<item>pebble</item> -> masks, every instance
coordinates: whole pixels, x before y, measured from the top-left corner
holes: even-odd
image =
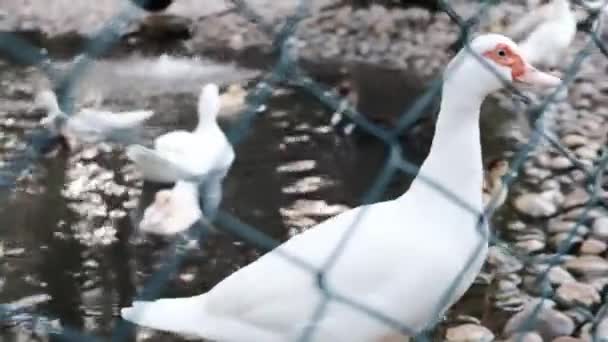
[[[595,329],[595,336],[596,341],[606,341],[604,340],[608,338],[608,318],[604,317],[597,325]],[[582,331],[581,336],[590,335],[591,327],[590,323],[586,325],[580,330]]]
[[[565,208],[574,206],[583,205],[589,201],[590,200],[590,196],[588,192],[581,188],[576,188],[575,190],[565,196],[565,199],[563,205]]]
[[[550,168],[554,170],[564,170],[572,167],[574,164],[570,159],[564,156],[559,156],[557,157],[552,159],[550,164]]]
[[[578,327],[579,326],[587,322],[592,320],[594,316],[592,312],[590,310],[580,307],[576,307],[571,309],[564,311],[564,313],[574,320],[574,321]]]
[[[529,332],[525,333],[520,333],[512,335],[509,339],[504,342],[543,342],[542,338],[538,333],[534,332]]]
[[[543,250],[545,247],[545,243],[546,242],[535,239],[532,239],[528,240],[520,241],[516,243],[515,244],[516,248],[520,249],[524,252],[529,254]]]
[[[584,340],[579,338],[568,336],[561,336],[556,338],[551,342],[587,342]]]
[[[565,232],[563,233],[559,233],[550,238],[549,242],[552,247],[557,251],[569,251],[571,247],[575,244],[582,242],[582,238],[578,235],[573,235],[569,232]]]
[[[562,137],[561,141],[565,146],[569,148],[573,148],[581,146],[587,144],[588,140],[585,136],[576,134],[569,134]]]
[[[464,324],[458,326],[447,329],[446,338],[447,341],[460,342],[489,342],[494,340],[494,334],[488,329],[482,326],[474,324]]]
[[[571,282],[575,282],[576,281],[574,277],[566,270],[563,268],[559,266],[554,266],[549,270],[548,274],[548,278],[551,284],[555,285],[559,285]]]
[[[581,147],[575,150],[575,154],[581,158],[585,159],[592,160],[596,159],[598,156],[598,150],[593,149],[588,147]]]
[[[521,331],[522,328],[527,326],[531,314],[535,312],[539,304],[541,305],[536,316],[536,320],[531,328],[535,330],[543,339],[543,341],[549,341],[559,336],[570,335],[574,332],[575,325],[572,319],[566,315],[554,309],[555,302],[548,300],[543,300],[536,298],[527,303],[522,311],[511,317],[505,326],[504,333],[507,337],[515,333]]]
[[[550,220],[548,224],[547,231],[554,234],[561,233],[565,233],[569,232],[575,227],[576,223],[575,221],[563,220],[558,219],[554,220]],[[579,225],[576,232],[581,234],[579,235],[584,235],[588,233],[589,229],[583,225]]]
[[[605,276],[601,277],[596,276],[585,280],[587,283],[591,285],[599,292],[603,292],[606,286],[608,286],[608,277]]]
[[[537,218],[550,216],[556,213],[558,209],[555,203],[543,193],[527,193],[517,197],[514,201],[515,208],[520,212],[529,216]]]
[[[506,227],[508,230],[515,231],[522,231],[526,229],[526,225],[523,222],[519,221],[513,221],[509,223],[508,223]]]
[[[594,220],[592,227],[592,233],[593,237],[594,237],[601,240],[608,240],[608,217],[599,217]]]
[[[543,296],[548,297],[552,295],[554,291],[552,286],[548,279],[536,276],[525,276],[523,280],[523,287],[529,294],[537,296]]]
[[[605,275],[608,271],[608,261],[601,257],[593,255],[584,255],[570,260],[566,260],[565,265],[566,269],[576,274],[588,276],[601,275]]]
[[[590,238],[585,240],[581,246],[580,251],[583,254],[589,254],[594,255],[601,254],[606,251],[608,247],[606,243],[606,242],[592,238]]]
[[[588,284],[576,282],[563,283],[557,290],[555,297],[558,303],[559,303],[566,307],[571,307],[581,305],[588,308],[595,304],[599,303],[601,299],[599,294],[594,287]]]
[[[507,253],[503,250],[495,246],[491,246],[488,251],[488,255],[487,259],[488,263],[496,267],[496,272],[498,275],[503,274],[510,274],[518,271],[523,269],[523,265],[521,261],[517,258]]]

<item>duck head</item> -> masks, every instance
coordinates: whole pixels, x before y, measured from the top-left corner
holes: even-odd
[[[444,82],[448,84],[453,83],[456,89],[466,85],[468,94],[475,94],[482,98],[489,94],[504,88],[509,83],[517,87],[556,87],[562,82],[559,78],[539,70],[526,61],[515,42],[505,36],[498,34],[485,34],[476,37],[455,56],[449,64],[444,74]]]

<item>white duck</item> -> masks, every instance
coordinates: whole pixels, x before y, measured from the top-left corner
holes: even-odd
[[[146,208],[142,220],[139,225],[141,231],[148,233],[160,235],[174,235],[185,231],[193,224],[200,219],[202,215],[199,204],[199,197],[198,184],[184,181],[178,181],[171,190],[162,190],[156,193],[154,202]]]
[[[568,48],[574,39],[577,28],[577,20],[571,8],[568,0],[552,0],[552,2],[541,6],[531,11],[514,25],[507,34],[515,39],[519,36],[526,35],[525,39],[521,40],[519,44],[522,54],[528,62],[537,65],[544,65],[550,67],[556,67],[561,64]]]
[[[488,244],[487,226],[478,229],[478,218],[483,209],[481,189],[483,178],[479,125],[480,105],[487,95],[502,88],[503,84],[494,73],[465,51],[461,51],[448,67],[443,87],[442,104],[431,149],[419,172],[458,196],[476,212],[464,208],[419,177],[414,180],[409,190],[397,199],[358,207],[331,218],[289,240],[249,265],[242,268],[219,283],[207,293],[189,298],[163,299],[152,302],[135,302],[132,307],[121,309],[122,318],[147,327],[219,341],[257,341],[272,342],[295,341],[310,324],[315,312],[325,299],[318,287],[318,274],[299,267],[283,256],[288,254],[318,268],[326,265],[342,239],[349,234],[349,239],[323,278],[330,291],[399,321],[416,333],[433,323],[468,289],[484,262]],[[403,336],[373,316],[338,301],[330,300],[315,326],[311,341],[343,341],[360,342],[397,340]],[[471,44],[472,50],[483,57],[505,79],[518,83],[554,86],[560,82],[558,78],[536,70],[521,57],[518,47],[508,38],[494,33],[475,38]]]
[[[137,132],[146,120],[152,116],[155,112],[148,110],[143,110],[113,113],[114,112],[84,108],[71,115],[67,115],[60,109],[56,95],[52,90],[43,90],[36,95],[35,102],[35,107],[44,109],[48,114],[40,123],[54,134],[62,136],[70,149],[75,149],[80,145],[84,143],[96,143],[107,140],[109,141],[130,142],[137,136]]]
[[[235,154],[232,146],[217,123],[217,115],[220,109],[219,88],[214,84],[207,84],[202,89],[198,102],[198,123],[195,129],[191,132],[180,130],[173,131],[157,137],[154,142],[154,150],[140,145],[132,145],[127,148],[126,154],[136,165],[146,180],[163,183],[172,183],[181,180],[193,181],[201,183],[203,202],[203,213],[209,218],[213,217],[221,199],[221,184],[235,158]]]

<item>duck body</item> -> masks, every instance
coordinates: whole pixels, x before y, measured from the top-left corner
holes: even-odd
[[[545,65],[550,67],[554,67],[560,64],[563,59],[568,48],[574,39],[577,28],[577,21],[575,16],[570,7],[568,0],[553,0],[552,2],[530,13],[527,18],[525,17],[521,20],[524,24],[517,28],[513,34],[519,33],[524,30],[532,30],[520,43],[522,54],[530,63],[538,65]],[[529,27],[536,24],[536,28]]]
[[[148,305],[134,304],[132,311],[122,312],[127,319],[132,316],[140,324],[170,331],[191,334],[221,341],[295,341],[307,326],[295,322],[307,322],[323,299],[322,293],[318,290],[316,274],[299,268],[279,254],[286,253],[318,268],[325,264],[350,225],[356,223],[355,233],[326,276],[327,287],[331,292],[348,298],[406,324],[415,331],[423,330],[426,323],[434,319],[463,294],[473,280],[485,258],[487,245],[475,229],[476,216],[462,217],[463,222],[473,228],[464,237],[460,231],[449,229],[436,212],[416,210],[412,198],[359,207],[335,217],[288,241],[275,251],[264,256],[225,279],[208,293],[200,296],[166,302],[171,312],[181,312],[173,318],[164,316],[168,311],[162,309],[162,300]],[[323,318],[317,323],[318,329],[311,341],[378,341],[386,336],[398,334],[368,315],[341,303],[331,302]],[[445,303],[441,303],[441,294],[448,291],[451,284],[445,277],[455,280],[470,261],[466,256],[457,257],[447,252],[462,248],[479,252],[470,265],[471,272],[464,277]],[[396,211],[427,224],[418,228],[404,226],[393,218]],[[426,262],[432,253],[434,265],[430,268]],[[386,265],[379,268],[370,268],[369,265]],[[248,289],[255,295],[247,295],[243,289]],[[430,247],[428,237],[436,239]],[[394,266],[405,272],[393,272]],[[463,247],[462,240],[468,240],[467,245]]]
[[[137,135],[144,122],[153,116],[154,112],[149,110],[126,111],[117,113],[103,110],[98,110],[87,108],[82,109],[72,115],[66,115],[59,107],[56,96],[51,90],[46,90],[39,93],[36,99],[36,106],[46,109],[47,115],[42,121],[42,125],[48,128],[53,134],[64,137],[69,148],[73,149],[81,143],[98,143],[104,140],[122,142],[131,142]]]
[[[131,145],[127,150],[128,157],[135,163],[146,180],[161,183],[172,183],[189,178],[201,180],[205,179],[224,178],[235,157],[234,150],[216,121],[216,116],[219,109],[219,103],[217,86],[204,87],[199,100],[199,122],[194,131],[176,130],[157,137],[154,142],[154,150],[140,145]]]
[[[219,341],[241,342],[248,341],[295,341],[309,328],[314,328],[309,341],[351,341],[358,342],[402,340],[434,324],[446,311],[469,288],[484,262],[488,247],[488,226],[478,219],[483,209],[481,191],[483,177],[479,125],[479,111],[482,101],[489,93],[503,88],[502,82],[466,51],[456,56],[459,61],[449,65],[444,82],[444,95],[431,150],[407,192],[393,200],[357,207],[327,220],[294,237],[221,281],[208,292],[199,296],[134,303],[120,312],[123,318],[147,327]],[[471,44],[475,52],[502,63],[496,70],[507,79],[511,78],[511,67],[505,67],[508,61],[515,60],[515,52],[501,58],[497,51],[516,51],[516,47],[510,39],[499,35],[487,35],[476,38]],[[349,300],[401,323],[407,331],[399,331],[373,316],[342,301],[331,299],[332,295]],[[325,311],[314,321],[315,313],[326,299],[319,287],[320,282],[330,295]],[[519,64],[528,76],[516,74],[517,79],[523,79],[536,72],[529,65]],[[286,257],[287,255],[311,266],[307,270]],[[461,200],[456,201],[441,190],[449,192]],[[555,84],[555,78],[545,78],[546,83]],[[323,271],[321,281],[315,270]]]
[[[199,204],[199,197],[198,184],[190,182],[178,181],[171,190],[162,190],[157,193],[154,201],[144,212],[142,220],[139,225],[140,230],[147,233],[169,236],[177,234],[186,230],[202,217],[202,213]]]

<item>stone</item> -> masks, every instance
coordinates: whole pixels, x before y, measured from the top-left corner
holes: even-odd
[[[576,225],[576,221],[564,220],[556,219],[554,220],[550,220],[548,224],[547,231],[554,234],[559,233],[567,233],[571,231]],[[583,225],[579,225],[577,228],[578,235],[584,235],[588,233],[589,229]]]
[[[524,252],[529,254],[543,250],[545,247],[545,242],[537,239],[532,239],[528,240],[520,241],[516,243],[515,242],[515,247],[522,250]]]
[[[572,237],[570,232],[556,234],[550,238],[549,242],[552,247],[557,251],[567,251],[571,249],[574,244],[580,243],[583,239],[578,235],[573,235]]]
[[[572,167],[574,164],[570,159],[564,156],[559,156],[552,159],[550,164],[550,168],[554,170],[564,170]]]
[[[555,296],[556,301],[566,307],[572,307],[580,305],[588,308],[595,304],[599,303],[601,299],[599,294],[595,288],[588,284],[577,282],[569,282],[561,285],[557,290]]]
[[[569,134],[562,137],[561,141],[565,146],[569,148],[573,148],[585,145],[587,144],[588,140],[585,136],[576,134]]]
[[[551,284],[555,285],[559,285],[571,282],[575,282],[576,280],[568,271],[563,268],[559,266],[553,266],[549,271],[547,276]]]
[[[490,330],[485,327],[478,325],[469,323],[461,325],[447,329],[446,338],[447,341],[460,342],[489,342],[494,340],[494,334]]]
[[[523,288],[531,295],[548,297],[552,295],[554,291],[548,279],[542,277],[529,275],[523,278]]]
[[[604,317],[597,325],[595,329],[595,332],[594,337],[596,341],[603,341],[608,338],[608,318]],[[591,331],[591,327],[590,325],[586,325],[580,330],[585,331],[586,329],[587,334],[590,335]]]
[[[546,198],[549,196],[543,196],[544,193],[528,193],[518,196],[514,201],[514,205],[517,210],[521,213],[536,218],[547,217],[555,214],[558,209],[555,203],[549,198]]]
[[[603,240],[608,240],[608,217],[599,217],[594,220],[592,227],[592,236],[598,239]]]
[[[571,335],[575,329],[575,325],[572,319],[566,315],[554,309],[555,302],[548,300],[543,300],[536,298],[527,303],[522,311],[512,316],[506,324],[504,330],[504,335],[509,336],[518,332],[522,332],[521,329],[528,327],[536,332],[542,337],[543,341],[549,341],[559,336]],[[534,321],[530,327],[530,316],[537,311]]]
[[[597,158],[598,156],[598,150],[593,149],[588,147],[581,147],[575,150],[575,154],[579,157],[584,159],[593,160]]]
[[[561,336],[556,338],[551,342],[585,342],[585,340],[579,338],[568,336]]]
[[[590,238],[585,240],[582,244],[580,248],[580,252],[583,254],[587,254],[596,255],[601,254],[606,251],[608,247],[606,243],[606,242],[592,238]]]
[[[538,333],[534,332],[528,332],[524,333],[520,333],[512,335],[509,339],[504,342],[543,342],[542,338]]]
[[[491,265],[496,266],[496,274],[510,274],[518,271],[522,269],[523,265],[521,261],[517,258],[507,253],[499,247],[495,246],[491,246],[488,251],[487,261]]]
[[[590,309],[586,309],[581,307],[575,307],[564,311],[565,314],[572,318],[577,326],[579,326],[587,322],[592,320],[594,316]]]
[[[565,196],[565,199],[563,205],[565,208],[576,206],[583,205],[586,203],[590,200],[590,196],[588,192],[581,188],[576,188],[576,189]]]
[[[598,277],[600,276],[595,276],[588,279],[586,279],[585,282],[591,285],[599,292],[603,292],[606,287],[607,285],[608,287],[608,277],[604,276]]]
[[[601,257],[593,255],[583,255],[573,259],[565,261],[565,267],[570,271],[576,274],[587,276],[598,276],[605,275],[608,271],[608,261]]]
[[[526,225],[523,222],[519,221],[511,221],[513,222],[509,222],[506,227],[508,230],[515,231],[522,231],[526,229]]]

